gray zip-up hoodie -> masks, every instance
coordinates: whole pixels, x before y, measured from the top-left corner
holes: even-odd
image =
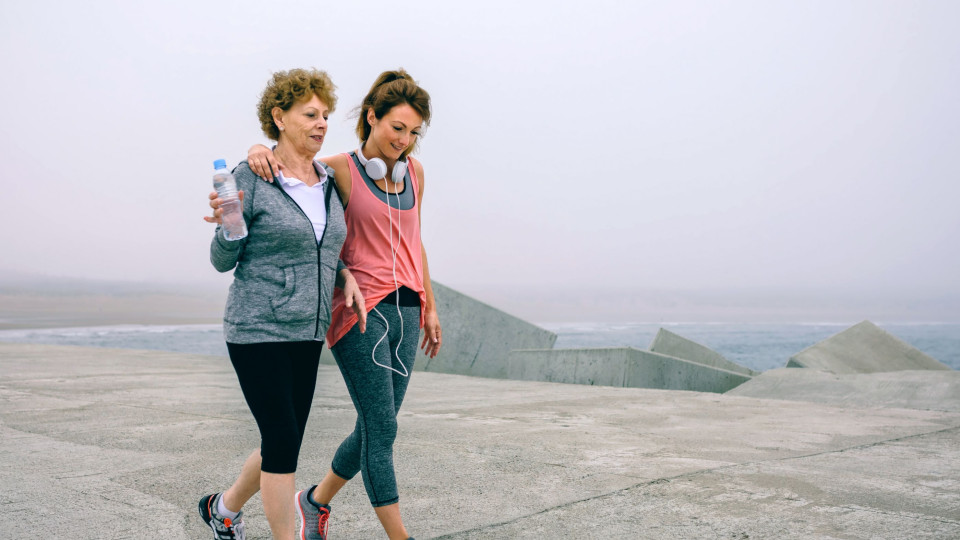
[[[238,241],[226,241],[219,226],[211,243],[210,260],[217,271],[226,272],[235,268],[234,279],[229,291],[224,317],[225,341],[234,343],[323,340],[330,323],[331,302],[340,252],[346,236],[346,227],[341,200],[335,186],[332,169],[324,165],[328,175],[325,187],[327,222],[321,241],[317,242],[311,221],[277,182],[269,183],[260,180],[243,160],[233,171],[239,189],[244,191],[243,213],[248,229],[248,236]]]

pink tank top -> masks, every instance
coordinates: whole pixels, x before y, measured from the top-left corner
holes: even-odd
[[[422,257],[417,195],[419,191],[419,183],[415,170],[413,158],[408,158],[411,184],[405,187],[414,191],[414,207],[402,210],[390,207],[370,191],[349,154],[345,154],[351,174],[351,190],[348,204],[344,212],[347,229],[347,234],[341,253],[341,259],[354,276],[363,295],[368,313],[387,295],[401,286],[405,286],[419,293],[421,305],[420,328],[424,322],[425,291],[423,284]],[[337,288],[333,296],[331,323],[327,335],[328,346],[332,347],[359,320],[353,310],[346,307],[343,291]],[[396,283],[394,282],[393,259],[393,250],[397,249],[396,266]]]

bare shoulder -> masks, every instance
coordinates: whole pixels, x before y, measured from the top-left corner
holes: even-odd
[[[343,204],[346,205],[349,199],[351,186],[351,177],[347,157],[343,154],[335,154],[335,155],[323,157],[318,160],[334,170],[334,180],[338,189]]]
[[[346,156],[343,154],[335,154],[333,155],[319,158],[319,162],[320,161],[332,168],[336,171],[338,171],[342,168],[347,168]]]
[[[408,159],[413,165],[416,173],[418,177],[422,181],[424,170],[422,163],[417,159],[409,155]]]
[[[346,164],[346,155],[342,153],[338,153],[332,155],[319,158],[319,160],[331,166],[331,167],[338,163]]]
[[[339,185],[350,179],[350,175],[347,156],[340,154],[337,154],[321,158],[319,160],[334,170],[335,179]]]

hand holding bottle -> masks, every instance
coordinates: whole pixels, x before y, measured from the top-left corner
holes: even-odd
[[[248,233],[242,210],[242,192],[238,193],[236,181],[232,174],[227,170],[225,160],[219,159],[214,162],[215,172],[213,178],[213,184],[216,190],[216,207],[212,196],[211,205],[214,209],[213,219],[222,226],[223,237],[229,241],[235,241],[246,237]]]
[[[212,191],[209,195],[209,204],[213,211],[213,216],[204,216],[203,219],[209,223],[214,223],[220,225],[223,223],[221,203],[222,203],[216,191]],[[241,205],[242,210],[242,202],[244,198],[244,193],[241,189],[238,193],[238,199]]]

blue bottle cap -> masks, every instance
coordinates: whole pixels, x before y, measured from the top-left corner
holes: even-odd
[[[214,166],[215,170],[224,169],[226,169],[226,163],[225,159],[219,159],[215,161],[214,162]]]

